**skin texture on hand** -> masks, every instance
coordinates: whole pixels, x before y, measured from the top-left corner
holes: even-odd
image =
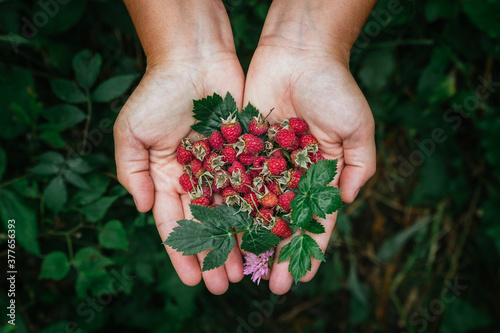
[[[148,58],[148,65],[145,75],[120,112],[114,127],[115,151],[118,179],[134,198],[137,208],[141,212],[153,211],[157,227],[162,241],[166,239],[179,220],[192,218],[189,207],[190,197],[180,186],[178,180],[184,169],[176,160],[176,148],[184,137],[196,138],[190,127],[195,121],[192,115],[193,101],[215,93],[224,96],[229,90],[241,109],[244,85],[244,75],[234,50],[230,26],[224,7],[220,1],[163,1],[151,0],[146,7],[134,1],[125,1],[129,10]],[[202,273],[201,268],[206,252],[193,256],[184,256],[170,247],[165,246],[172,263],[180,278],[187,285],[192,286],[197,284],[203,279],[208,290],[215,294],[221,294],[226,291],[230,282],[239,282],[243,277],[243,265],[239,249],[236,245],[224,266]],[[194,29],[192,19],[196,22]]]
[[[280,121],[286,118],[295,117],[304,119],[309,124],[309,131],[319,140],[319,147],[326,159],[338,159],[338,173],[332,184],[341,188],[344,203],[349,203],[354,200],[359,190],[375,172],[374,120],[368,104],[348,69],[348,56],[345,51],[345,42],[338,48],[331,48],[329,43],[315,42],[315,38],[304,37],[310,33],[315,34],[310,25],[302,26],[300,36],[296,39],[280,35],[280,27],[274,27],[264,32],[251,63],[245,84],[244,103],[250,101],[265,115],[270,109],[275,108],[270,118]],[[288,262],[273,265],[269,280],[271,291],[277,294],[286,293],[291,287],[293,280],[288,270]],[[311,235],[325,252],[336,220],[336,213],[325,219],[317,219],[325,226],[326,234]],[[313,259],[312,268],[301,281],[306,282],[313,278],[319,267],[320,261]],[[279,243],[274,261],[278,261],[279,252],[293,237]],[[325,44],[330,47],[320,47]],[[317,35],[322,36],[317,30]]]

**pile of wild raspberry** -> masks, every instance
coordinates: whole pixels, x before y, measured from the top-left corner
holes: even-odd
[[[260,114],[249,122],[248,134],[242,134],[242,127],[234,114],[225,119],[221,119],[222,125],[220,131],[214,131],[211,135],[192,142],[185,138],[177,148],[177,161],[184,166],[184,172],[179,179],[180,186],[190,195],[191,204],[211,207],[214,203],[214,193],[222,194],[223,204],[239,206],[239,210],[248,212],[253,218],[256,225],[261,225],[280,237],[287,238],[292,234],[288,221],[291,209],[290,205],[296,194],[294,190],[297,189],[300,179],[309,166],[324,158],[318,150],[318,142],[315,137],[307,133],[308,127],[306,122],[298,118],[292,118],[271,124]]]

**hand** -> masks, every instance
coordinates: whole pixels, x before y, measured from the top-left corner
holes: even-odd
[[[132,195],[139,211],[146,212],[152,209],[161,239],[163,242],[175,226],[177,220],[192,218],[188,204],[190,200],[188,195],[180,186],[178,180],[183,171],[182,166],[176,161],[176,149],[181,140],[186,137],[194,137],[190,127],[195,121],[192,117],[192,100],[199,99],[215,92],[223,96],[229,90],[241,108],[244,79],[243,71],[234,52],[220,52],[198,58],[171,59],[148,66],[146,73],[137,88],[130,97],[117,118],[114,130],[118,179]],[[202,273],[200,267],[206,252],[195,256],[185,256],[171,248],[166,246],[171,261],[181,280],[187,285],[192,286],[198,284],[202,277],[209,291],[215,294],[222,294],[228,289],[228,282],[239,282],[243,276],[241,255],[236,245],[224,267]]]
[[[354,200],[359,190],[375,171],[374,121],[370,108],[348,69],[348,61],[341,53],[337,54],[317,48],[293,47],[289,41],[263,37],[254,55],[248,72],[244,95],[245,105],[249,101],[257,107],[265,116],[270,109],[275,108],[270,117],[280,121],[285,118],[296,117],[304,119],[309,125],[309,131],[319,140],[319,149],[327,159],[338,159],[338,174],[333,183],[334,186],[340,186],[344,203],[349,203]],[[271,291],[277,294],[286,293],[291,287],[293,280],[288,270],[288,262],[273,265],[269,278]],[[335,223],[336,214],[332,214],[326,220],[318,219],[326,228],[326,233],[319,235],[311,235],[318,243],[324,253]],[[306,282],[313,278],[319,267],[320,261],[313,259],[312,268],[301,281]],[[281,249],[290,239],[281,242],[277,248],[274,260],[276,263]]]

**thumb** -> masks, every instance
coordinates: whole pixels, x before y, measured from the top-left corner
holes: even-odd
[[[340,189],[342,193],[343,202],[349,203],[353,202],[362,186],[372,177],[376,169],[376,157],[374,135],[374,126],[372,121],[366,128],[360,129],[343,142],[344,154],[344,167],[340,176]]]
[[[154,185],[149,173],[149,152],[139,140],[134,136],[132,132],[118,120],[114,127],[115,152],[115,156],[117,168],[117,176],[119,181],[133,197],[138,211],[143,212],[147,212],[152,208],[154,201]]]

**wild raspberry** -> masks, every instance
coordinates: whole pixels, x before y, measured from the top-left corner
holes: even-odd
[[[292,234],[291,230],[289,226],[286,221],[282,218],[278,217],[279,218],[276,218],[274,226],[271,230],[272,233],[284,239],[290,237]]]
[[[306,148],[312,145],[318,145],[318,143],[317,139],[313,136],[309,134],[302,134],[304,135],[300,136],[300,145],[302,148]]]
[[[242,164],[247,165],[252,165],[256,157],[255,155],[247,153],[243,153],[241,154],[240,154],[238,159]]]
[[[209,198],[207,196],[203,195],[197,198],[192,199],[191,202],[192,205],[199,205],[209,207],[211,203]]]
[[[223,161],[223,157],[220,155],[216,153],[211,153],[205,158],[204,163],[204,168],[212,174],[221,169],[225,162]]]
[[[276,181],[272,181],[272,182],[266,184],[267,189],[271,192],[277,195],[277,196],[281,195],[282,192],[280,187],[278,183]]]
[[[276,137],[276,141],[281,147],[286,149],[291,147],[294,143],[294,141],[296,137],[295,133],[292,129],[288,129],[284,128],[286,129],[282,129],[277,133]]]
[[[206,196],[209,200],[209,205],[211,205],[213,203],[214,199],[212,191],[213,190],[209,187],[206,186],[202,187],[203,196]]]
[[[282,127],[280,123],[273,123],[269,128],[267,132],[268,139],[271,141],[275,141],[277,133],[282,129]]]
[[[299,148],[300,144],[300,141],[298,137],[295,137],[293,142],[291,146],[285,149],[288,152],[290,152]]]
[[[310,156],[311,162],[314,163],[319,162],[317,161],[323,160],[325,159],[321,153],[322,152],[317,151],[316,153],[312,153]]]
[[[284,152],[280,149],[275,149],[277,150],[273,151],[270,157],[281,158],[285,158]]]
[[[227,119],[223,120],[222,119],[222,124],[221,131],[224,137],[227,141],[229,143],[235,143],[237,142],[240,135],[241,135],[242,129],[240,124],[234,115],[230,115]]]
[[[177,160],[179,164],[185,165],[189,164],[194,157],[193,153],[187,149],[184,145],[180,144],[177,149]]]
[[[251,182],[251,177],[246,173],[238,170],[233,172],[230,178],[230,181],[233,188],[238,192],[244,194],[249,193],[251,190],[252,180]]]
[[[291,191],[287,191],[278,197],[278,201],[279,205],[285,213],[290,211],[290,205],[292,201],[296,196],[296,194],[295,193]]]
[[[300,135],[306,132],[308,128],[308,126],[306,122],[298,118],[290,118],[289,120],[289,124],[290,128],[294,130],[297,135]]]
[[[185,173],[181,175],[181,176],[179,179],[179,183],[183,189],[183,190],[187,192],[191,192],[198,184],[197,179]]]
[[[229,205],[238,205],[240,202],[241,198],[234,188],[230,187],[227,187],[222,191],[223,203]]]
[[[290,174],[290,176],[289,180],[286,185],[288,187],[294,189],[298,188],[298,185],[301,178],[303,174],[303,172],[299,170],[295,169],[291,169],[289,172]]]
[[[219,132],[218,131],[214,131],[210,136],[209,141],[210,146],[212,150],[218,150],[222,149],[225,142],[223,135]]]
[[[268,192],[262,196],[259,200],[259,202],[263,207],[267,208],[271,208],[275,207],[278,203],[278,200],[277,195],[271,192]]]
[[[205,139],[197,141],[193,144],[192,151],[196,158],[202,161],[204,160],[206,156],[210,153],[210,146],[208,142],[208,139]]]
[[[236,146],[239,150],[239,153],[246,153],[254,155],[259,154],[264,148],[264,142],[259,138],[251,134],[243,134],[239,139],[238,144],[237,142]]]
[[[293,151],[290,156],[292,163],[296,168],[302,168],[307,169],[308,167],[312,162],[310,158],[309,157],[309,153],[306,147],[302,149],[298,149]]]
[[[268,159],[264,156],[257,156],[253,162],[253,167],[251,171],[250,172],[252,176],[252,178],[254,178],[260,175],[263,170],[267,160]]]
[[[285,171],[287,166],[286,160],[283,158],[277,158],[271,157],[273,158],[268,159],[267,164],[268,169],[271,174],[274,175],[278,175]]]
[[[246,172],[246,168],[245,167],[241,162],[237,161],[235,161],[229,166],[227,170],[230,175],[235,171],[239,171],[238,170],[243,173]]]
[[[205,172],[205,168],[204,167],[203,162],[198,159],[193,159],[190,165],[192,173],[196,178],[198,178]]]
[[[213,191],[217,192],[221,192],[222,191],[229,186],[229,176],[227,172],[223,170],[220,170],[215,172],[212,187]]]
[[[257,176],[252,179],[252,185],[255,191],[259,192],[261,193],[265,191],[265,185],[264,180],[261,176]],[[255,170],[251,170],[251,172],[253,171]]]
[[[254,210],[258,208],[259,201],[257,196],[255,193],[251,192],[249,193],[247,193],[244,197],[244,199]]]
[[[265,221],[265,225],[268,225],[271,221],[274,214],[273,210],[269,208],[262,208],[257,212],[256,216],[259,217],[263,218]]]
[[[267,121],[263,118],[262,114],[259,113],[259,116],[252,119],[249,124],[249,132],[254,135],[259,136],[267,132],[269,126]]]
[[[237,158],[237,150],[231,145],[227,145],[223,147],[222,155],[223,157],[225,162],[228,164],[230,164],[234,162]]]

